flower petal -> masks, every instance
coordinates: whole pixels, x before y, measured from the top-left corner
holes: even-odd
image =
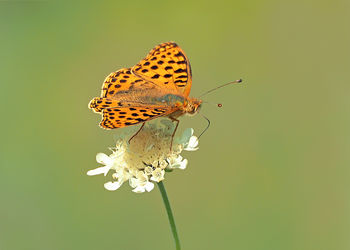
[[[105,167],[101,167],[91,170],[90,169],[87,173],[87,175],[91,176],[96,175],[102,174],[106,175],[108,172],[110,168],[107,166],[103,166]]]
[[[188,161],[189,160],[185,159],[181,162],[180,163],[179,169],[180,168],[181,169],[185,169],[187,167]]]
[[[132,188],[136,188],[138,184],[138,180],[135,178],[133,177],[129,179],[129,184]]]
[[[108,165],[112,164],[113,162],[113,161],[110,157],[103,153],[98,153],[96,156],[96,161],[101,164]]]
[[[155,185],[151,182],[147,182],[147,184],[145,186],[146,191],[149,192],[152,190],[153,190],[154,186]]]
[[[189,139],[188,145],[191,147],[197,147],[199,142],[197,137],[195,136],[191,136],[190,141]]]
[[[189,141],[194,132],[195,131],[191,128],[189,128],[185,129],[185,130],[181,136],[181,137],[178,138],[178,143],[181,144],[187,144]]]
[[[191,139],[190,137],[189,142],[185,145],[184,150],[189,151],[195,151],[199,148],[197,147],[199,143],[199,142],[198,138],[195,136],[191,136]]]
[[[108,182],[104,184],[104,186],[107,190],[112,191],[114,191],[118,189],[122,184],[123,183],[121,183],[117,181],[118,182]]]
[[[141,193],[145,192],[145,187],[138,186],[132,190],[133,192],[137,193]]]

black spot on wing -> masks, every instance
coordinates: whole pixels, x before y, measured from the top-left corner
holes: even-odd
[[[186,83],[186,81],[178,80],[177,80],[173,83]]]
[[[178,69],[173,72],[178,73],[184,73],[188,71],[185,69]]]
[[[183,57],[185,56],[181,53],[183,52],[179,52],[173,56],[178,57]]]
[[[187,78],[187,76],[185,75],[179,75],[181,76],[177,76],[177,78]]]

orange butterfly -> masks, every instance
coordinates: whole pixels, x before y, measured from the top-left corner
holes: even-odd
[[[106,129],[113,129],[143,123],[139,130],[129,141],[141,130],[146,121],[160,117],[168,117],[173,121],[177,122],[175,129],[172,136],[174,136],[179,123],[178,117],[184,114],[195,114],[200,108],[202,101],[198,99],[189,97],[192,81],[192,77],[190,64],[183,50],[175,42],[167,42],[157,46],[142,60],[132,68],[124,68],[110,74],[105,80],[103,84],[101,97],[94,98],[89,104],[89,108],[94,110],[97,113],[102,113],[103,117],[100,126]]]

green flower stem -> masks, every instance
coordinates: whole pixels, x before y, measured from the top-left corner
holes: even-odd
[[[178,236],[174,218],[173,215],[168,197],[164,186],[163,182],[159,182],[158,185],[160,191],[162,196],[163,200],[167,213],[171,229],[175,241],[176,249],[176,250],[180,250],[181,249],[180,245],[180,241]]]

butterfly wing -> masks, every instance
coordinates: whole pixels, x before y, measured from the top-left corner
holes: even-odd
[[[137,124],[151,120],[168,114],[173,112],[172,110],[166,107],[120,107],[116,108],[107,108],[103,110],[103,118],[100,124],[101,128],[110,129],[119,128]]]
[[[124,68],[119,70],[108,75],[105,80],[102,87],[101,97],[97,97],[90,101],[89,108],[94,110],[94,112],[99,113],[104,109],[111,107],[115,107],[130,106],[134,105],[139,102],[138,98],[138,94],[153,90],[155,92],[157,92],[157,88],[160,88],[157,85],[151,82],[147,82],[131,73],[131,68]]]
[[[113,72],[107,76],[103,84],[102,89],[101,97],[112,98],[116,98],[118,95],[137,90],[138,89],[148,89],[157,88],[157,85],[151,82],[148,82],[138,77],[131,72],[131,68],[123,68],[115,72]]]
[[[183,50],[174,42],[167,42],[159,45],[152,49],[148,55],[132,68],[132,73],[148,82],[152,82],[156,84],[160,87],[178,91],[184,95],[182,96],[188,97],[191,88],[192,80],[192,76],[190,64]]]
[[[144,122],[162,116],[172,113],[174,108],[159,104],[145,101],[147,96],[156,96],[164,92],[157,85],[151,82],[148,82],[132,74],[130,68],[124,68],[108,75],[103,83],[101,97],[97,97],[91,100],[88,107],[98,113],[102,113],[103,117],[100,126],[103,128],[108,129],[119,128]]]
[[[178,108],[159,103],[161,99],[160,97],[169,94],[176,94],[181,93],[184,97],[188,97],[191,87],[192,80],[190,64],[185,54],[174,42],[169,42],[158,45],[150,52],[146,58],[142,60],[132,68],[124,68],[110,74],[105,80],[103,84],[101,96],[93,99],[88,106],[96,112],[103,114],[103,118],[100,124],[101,127],[108,129],[118,128],[138,124],[159,117],[168,115],[178,110]]]

